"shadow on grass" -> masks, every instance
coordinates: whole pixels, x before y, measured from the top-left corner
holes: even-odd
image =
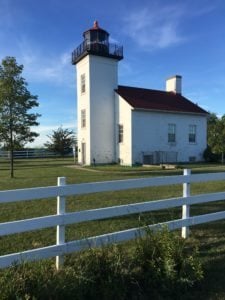
[[[199,284],[192,290],[188,299],[195,299],[216,300],[220,300],[225,299],[225,283],[224,285],[225,279],[224,271],[225,269],[225,255],[220,254],[220,256],[216,258],[212,258],[212,260],[209,260],[207,264],[204,264],[204,278],[200,284]]]
[[[225,234],[224,236],[225,221],[218,221],[216,222],[211,222],[207,224],[198,225],[193,228],[191,235],[193,234],[194,238],[198,240],[200,245],[199,252],[200,258],[202,262],[204,270],[204,278],[200,284],[195,288],[191,292],[190,299],[220,300],[225,299],[225,259]]]

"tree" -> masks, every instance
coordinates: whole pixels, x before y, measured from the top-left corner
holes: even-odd
[[[48,135],[48,136],[50,139],[50,141],[45,143],[44,146],[48,148],[51,152],[52,151],[56,152],[63,156],[71,151],[71,148],[75,146],[76,144],[76,139],[75,135],[73,131],[68,129],[64,129],[61,127],[60,126],[57,130],[53,131],[52,135]]]
[[[208,122],[208,144],[210,147],[213,153],[220,154],[221,154],[221,159],[222,163],[224,163],[225,143],[225,115],[224,115],[220,118],[219,118],[213,113],[209,115]]]
[[[27,83],[21,75],[23,69],[23,65],[18,65],[14,57],[6,57],[0,66],[0,140],[3,147],[10,151],[10,168],[11,178],[14,177],[14,165],[13,154],[14,150],[24,146],[28,142],[33,142],[38,135],[36,132],[31,131],[31,126],[36,126],[39,124],[36,120],[40,115],[36,113],[28,113],[31,109],[38,106],[37,97],[31,94],[27,89]]]

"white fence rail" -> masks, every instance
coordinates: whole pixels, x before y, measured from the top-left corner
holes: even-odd
[[[29,219],[0,223],[0,236],[7,235],[52,227],[56,227],[56,244],[51,246],[10,254],[0,256],[0,269],[9,266],[13,263],[29,260],[37,260],[45,258],[56,257],[56,264],[57,270],[63,263],[63,255],[82,250],[86,248],[99,246],[115,242],[127,241],[134,238],[140,234],[144,234],[146,228],[135,228],[74,241],[65,242],[65,229],[66,225],[127,215],[153,211],[177,207],[182,207],[182,219],[179,219],[147,226],[156,229],[166,225],[171,230],[182,228],[182,237],[186,238],[188,235],[188,227],[195,225],[213,221],[225,219],[225,211],[195,216],[191,217],[189,214],[190,205],[216,201],[225,200],[225,192],[195,195],[190,196],[190,183],[197,182],[216,181],[225,179],[225,173],[197,174],[191,174],[189,170],[184,170],[184,175],[149,178],[134,179],[92,183],[75,184],[67,185],[64,177],[58,178],[58,186],[45,187],[5,191],[0,191],[0,204],[21,201],[36,200],[44,198],[57,197],[57,214]],[[124,205],[66,213],[65,208],[66,196],[87,194],[108,191],[114,191],[155,186],[173,185],[171,184],[183,184],[183,197],[174,198]]]
[[[59,155],[60,154],[46,149],[28,149],[26,150],[18,150],[13,152],[13,157],[16,158],[26,159],[31,158],[45,158],[58,157]],[[8,151],[0,150],[0,158],[10,159],[10,151]],[[71,152],[65,155],[66,156],[71,157],[74,155],[72,151]]]

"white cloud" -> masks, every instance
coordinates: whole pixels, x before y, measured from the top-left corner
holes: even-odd
[[[70,64],[70,60],[69,53],[64,53],[58,56],[51,58],[46,62],[40,57],[32,57],[24,55],[22,61],[24,65],[24,70],[28,77],[29,81],[38,82],[46,82],[46,81],[57,84],[63,84],[64,86],[68,86],[73,87],[74,85],[73,80],[73,76],[72,72],[74,72]]]
[[[197,2],[189,2],[181,1],[174,4],[166,3],[163,1],[149,1],[148,5],[144,7],[138,7],[134,10],[127,12],[126,16],[123,20],[124,26],[123,33],[129,36],[141,47],[145,50],[150,51],[157,49],[170,47],[188,41],[191,37],[186,36],[182,29],[182,24],[188,19],[196,18],[210,13],[220,7],[219,2],[215,0],[216,1],[212,5],[211,1],[206,1],[204,6]]]
[[[51,58],[45,65],[44,62],[40,63],[35,70],[32,75],[37,79],[42,81],[43,80],[48,80],[56,82],[65,84],[68,78],[68,73],[72,73],[68,71],[72,69],[70,63],[70,53],[66,52],[65,52],[56,57]]]
[[[32,127],[32,131],[33,130],[38,133],[40,134],[44,134],[50,132],[54,131],[52,130],[56,130],[60,127],[63,127],[65,129],[67,128],[72,130],[72,129],[74,130],[75,129],[75,125],[74,124],[76,123],[65,123],[58,125],[59,124],[49,125],[40,125],[36,127]]]
[[[146,50],[152,50],[158,48],[163,48],[167,47],[183,42],[185,39],[181,34],[179,30],[179,25],[182,17],[185,11],[184,6],[180,5],[173,6],[166,5],[162,6],[154,5],[151,7],[146,7],[131,13],[124,19],[124,33],[128,34],[131,38],[137,42],[139,46],[146,48]]]
[[[24,71],[25,77],[28,81],[33,82],[48,82],[69,87],[74,87],[74,82],[73,82],[75,70],[71,65],[71,51],[66,51],[62,53],[56,53],[53,55],[43,54],[40,48],[37,47],[30,41],[24,35],[17,40],[18,50],[19,48],[17,59],[18,63],[24,65]]]
[[[116,39],[110,36],[109,38],[109,42],[113,44],[119,44],[119,41]]]

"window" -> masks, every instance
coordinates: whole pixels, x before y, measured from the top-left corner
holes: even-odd
[[[86,111],[87,110],[83,109],[81,111],[81,128],[85,128],[86,126]]]
[[[118,127],[118,142],[121,143],[123,142],[123,125],[119,124]]]
[[[85,93],[86,89],[85,80],[85,74],[82,74],[81,77],[81,93]]]
[[[196,143],[196,125],[189,125],[189,143]]]
[[[176,125],[174,124],[168,124],[168,142],[171,143],[175,143],[176,141]]]

